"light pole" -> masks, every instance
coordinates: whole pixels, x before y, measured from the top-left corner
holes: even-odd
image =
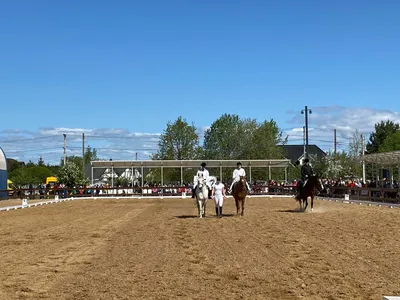
[[[310,108],[309,110],[307,106],[305,106],[304,110],[301,110],[301,114],[305,114],[305,131],[306,147],[305,158],[309,159],[308,144],[308,114],[311,114],[312,112]]]

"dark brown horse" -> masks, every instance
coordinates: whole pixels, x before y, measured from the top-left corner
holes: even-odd
[[[313,208],[314,200],[317,190],[323,190],[323,187],[321,182],[317,176],[316,175],[312,175],[306,182],[304,186],[301,188],[300,197],[295,199],[300,202],[300,210],[306,211],[306,210],[308,206],[308,199],[310,196],[311,202],[311,211],[313,211]]]
[[[232,193],[235,200],[236,207],[237,211],[237,216],[239,216],[239,212],[241,207],[240,217],[244,215],[244,209],[245,199],[247,195],[246,183],[246,179],[245,176],[240,176],[240,178],[238,182],[234,185],[233,189],[233,193]]]

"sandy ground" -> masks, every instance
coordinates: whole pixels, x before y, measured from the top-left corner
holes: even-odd
[[[297,205],[293,199],[252,198],[247,200],[245,218],[231,216],[235,210],[233,200],[228,199],[224,208],[225,217],[215,219],[213,203],[208,202],[208,218],[200,219],[194,217],[196,211],[191,199],[93,200],[78,200],[0,213],[0,299],[372,299],[382,299],[382,295],[400,295],[400,210],[383,207],[373,207],[318,201],[314,212],[302,213],[296,211]]]

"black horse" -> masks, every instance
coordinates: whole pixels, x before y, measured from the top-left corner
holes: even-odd
[[[311,199],[311,211],[313,211],[314,197],[316,196],[317,190],[321,191],[323,190],[323,186],[320,180],[317,175],[311,175],[307,180],[305,184],[301,189],[300,194],[296,199],[300,204],[300,209],[304,211],[307,209],[308,205],[308,197],[312,198]]]

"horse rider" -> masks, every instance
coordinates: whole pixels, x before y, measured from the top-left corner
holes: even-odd
[[[216,181],[213,186],[212,191],[212,198],[214,199],[215,203],[216,216],[218,217],[222,217],[222,210],[224,199],[226,199],[225,186],[222,182],[221,182],[219,177],[217,177]]]
[[[236,183],[240,180],[240,176],[246,176],[245,170],[242,167],[241,161],[237,163],[237,167],[233,172],[233,177],[232,175],[233,180],[229,189],[228,193],[232,194],[232,189],[235,183]],[[246,180],[246,184],[247,190],[250,194],[251,190]]]
[[[307,157],[304,161],[303,165],[301,167],[301,179],[298,184],[298,194],[296,197],[296,199],[300,200],[301,191],[304,185],[308,179],[310,177],[313,175],[313,171],[312,167],[309,163],[309,159]]]
[[[204,181],[204,182],[207,186],[209,191],[208,195],[209,194],[208,198],[211,199],[211,187],[209,182],[208,181],[209,176],[209,172],[206,168],[206,163],[204,162],[202,162],[200,167],[196,174],[197,179],[198,178],[202,177]],[[192,190],[192,198],[195,198],[195,191],[198,181],[194,182]]]

